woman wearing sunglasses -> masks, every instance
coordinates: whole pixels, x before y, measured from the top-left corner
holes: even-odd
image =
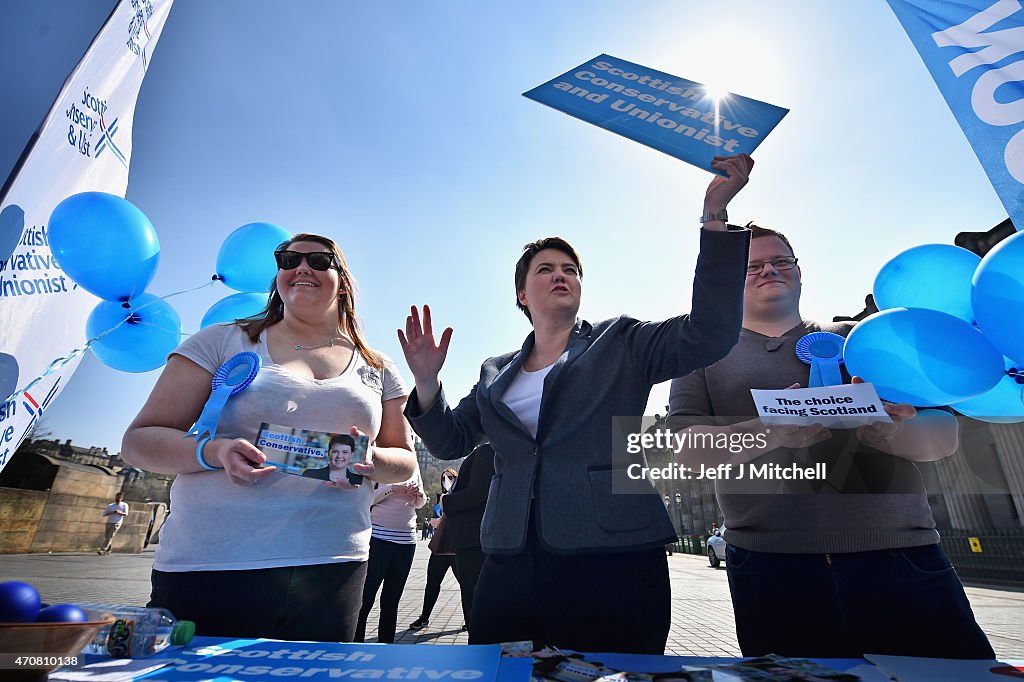
[[[392,363],[367,345],[356,323],[353,295],[355,287],[339,247],[328,237],[301,233],[280,246],[275,254],[278,269],[265,310],[253,317],[200,330],[175,349],[143,409],[126,432],[122,447],[125,461],[151,471],[179,474],[172,487],[174,513],[163,527],[153,570],[151,606],[167,607],[176,617],[195,621],[198,635],[351,642],[355,633],[369,548],[372,482],[391,483],[408,480],[416,470],[410,434],[402,414],[407,392]],[[366,434],[373,445],[358,472],[373,480],[356,488],[277,472],[253,444],[262,423],[325,433]],[[203,442],[185,436],[211,395],[211,379],[224,362],[244,351],[258,353],[263,365],[252,384],[226,402],[214,439]]]
[[[405,413],[431,452],[450,460],[466,456],[480,443],[490,441],[496,457],[481,528],[481,545],[487,556],[475,590],[470,626],[470,644],[524,640],[583,651],[663,653],[670,625],[669,575],[663,546],[676,538],[660,496],[648,482],[635,494],[615,494],[613,479],[627,485],[622,462],[613,466],[614,443],[625,446],[625,435],[615,428],[615,418],[642,416],[653,385],[709,365],[725,356],[739,337],[749,231],[727,229],[725,207],[746,182],[753,160],[745,154],[714,158],[713,167],[728,177],[716,177],[707,189],[691,313],[655,323],[622,316],[592,324],[578,319],[582,290],[582,265],[575,249],[557,236],[528,244],[515,269],[516,302],[534,327],[520,350],[485,360],[474,390],[453,408],[447,402],[438,377],[453,332],[449,327],[435,343],[429,309],[413,310],[399,339],[416,384]]]

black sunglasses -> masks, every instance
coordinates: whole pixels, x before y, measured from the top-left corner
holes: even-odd
[[[329,252],[314,252],[308,253],[286,250],[281,250],[273,252],[275,257],[278,268],[282,270],[293,270],[299,266],[303,258],[305,258],[310,268],[317,271],[326,271],[335,265],[335,259],[333,254]]]

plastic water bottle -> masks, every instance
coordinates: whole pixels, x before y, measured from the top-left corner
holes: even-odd
[[[140,658],[152,655],[171,645],[183,645],[190,642],[195,632],[195,624],[190,621],[178,621],[167,609],[78,602],[78,606],[87,612],[90,620],[102,619],[111,614],[116,620],[112,625],[103,628],[85,648],[83,653],[122,658]]]

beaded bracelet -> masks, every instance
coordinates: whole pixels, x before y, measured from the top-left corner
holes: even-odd
[[[208,442],[212,440],[212,436],[206,436],[197,443],[196,452],[196,460],[201,467],[206,470],[213,471],[222,470],[224,467],[217,467],[209,465],[205,460],[203,456],[203,449]]]

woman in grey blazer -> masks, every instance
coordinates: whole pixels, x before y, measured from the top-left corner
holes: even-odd
[[[399,339],[417,385],[405,408],[407,418],[434,456],[457,460],[488,440],[495,450],[495,468],[481,528],[482,550],[488,554],[476,590],[470,625],[471,644],[522,640],[585,651],[663,653],[670,624],[669,577],[663,546],[675,540],[674,529],[658,494],[648,482],[641,494],[613,494],[613,468],[614,418],[643,415],[652,386],[716,362],[727,354],[738,338],[750,232],[727,225],[726,205],[746,183],[754,161],[744,154],[716,158],[711,165],[727,177],[715,176],[706,193],[691,313],[660,322],[643,322],[623,316],[593,324],[577,319],[582,291],[582,264],[573,247],[557,236],[528,244],[515,270],[517,303],[535,328],[519,350],[486,360],[474,389],[453,409],[445,399],[438,377],[452,336],[451,327],[435,342],[429,308],[413,308]]]

